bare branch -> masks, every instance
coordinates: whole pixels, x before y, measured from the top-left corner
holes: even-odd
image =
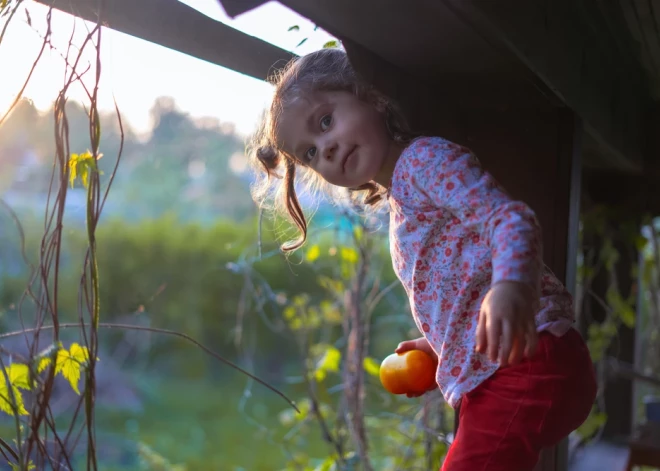
[[[52,7],[48,14],[49,21],[48,22],[48,30],[44,40],[42,43],[41,48],[21,89],[7,111],[5,113],[0,119],[0,127],[20,101],[26,88],[29,83],[34,72],[42,56],[46,46],[48,43],[51,32],[50,23],[50,16],[52,11]],[[7,28],[12,18],[18,9],[23,0],[19,0],[15,8],[10,15],[10,16],[6,23],[0,36],[0,42],[1,44]]]
[[[245,375],[274,392],[285,400],[298,412],[300,412],[294,402],[278,389],[243,369],[239,366],[221,356],[195,339],[186,334],[180,332],[164,329],[142,326],[137,326],[125,324],[99,323],[99,327],[109,329],[133,330],[144,331],[178,337],[186,340],[199,348],[209,355],[213,357]],[[18,331],[0,334],[1,339],[36,331],[38,329],[25,329],[25,331]],[[76,323],[62,323],[58,326],[63,329],[70,328],[80,328],[82,324]],[[40,327],[41,330],[54,329],[53,325],[45,325]]]

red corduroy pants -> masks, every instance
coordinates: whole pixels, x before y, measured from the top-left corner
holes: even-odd
[[[597,386],[593,365],[586,345],[579,333],[572,329],[560,338],[546,332],[540,333],[538,347],[534,356],[516,365],[502,368],[475,389],[463,397],[460,407],[458,431],[445,460],[441,471],[532,471],[538,460],[542,448],[555,445],[583,423],[588,416],[596,396]]]

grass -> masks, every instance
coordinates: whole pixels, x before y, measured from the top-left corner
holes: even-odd
[[[243,398],[243,391],[246,381],[243,376],[231,375],[226,381],[192,380],[158,377],[141,377],[136,380],[143,400],[143,411],[134,412],[96,407],[97,445],[100,471],[177,470],[272,471],[285,468],[287,446],[292,454],[297,451],[293,440],[284,438],[287,431],[279,422],[278,415],[291,407],[282,399],[259,385],[255,385],[247,399]],[[304,453],[319,456],[327,454],[326,447],[316,429],[304,437]],[[15,434],[13,423],[7,416],[0,423],[0,436],[9,441]],[[67,417],[60,417],[57,421],[63,432],[68,423]],[[74,469],[88,469],[84,463],[74,465]],[[145,467],[143,458],[149,455],[149,465]],[[83,444],[77,451],[84,454],[85,448]]]
[[[142,410],[136,412],[106,408],[98,403],[96,411],[97,448],[100,471],[189,471],[193,470],[228,471],[275,471],[289,469],[286,465],[294,455],[302,457],[302,461],[312,470],[332,451],[322,439],[318,423],[313,419],[306,427],[284,426],[279,419],[281,412],[293,410],[283,399],[258,384],[252,387],[248,396],[244,397],[245,377],[229,372],[223,380],[187,379],[163,374],[135,375],[133,379],[142,401]],[[378,431],[371,436],[371,454],[379,469],[397,469],[391,459],[407,450],[407,437],[415,431],[401,421],[400,413],[410,418],[420,410],[418,401],[392,397],[384,392],[375,377],[368,380],[367,415]],[[305,392],[296,385],[286,385],[283,392],[296,401],[301,401]],[[9,440],[16,432],[7,417],[0,424],[0,436]],[[68,425],[67,417],[58,417],[59,430],[65,430]],[[87,469],[86,463],[78,461],[73,469]],[[328,391],[320,394],[334,404]],[[84,457],[85,447],[82,443],[77,450]],[[319,458],[318,462],[310,462],[308,457]],[[436,452],[442,451],[438,443]]]
[[[279,413],[290,407],[279,397],[257,385],[252,390],[249,399],[242,401],[245,379],[233,376],[224,382],[197,381],[185,381],[174,379],[149,379],[145,388],[144,410],[140,413],[122,412],[99,409],[97,417],[100,443],[104,435],[113,441],[111,437],[120,437],[134,445],[130,446],[134,451],[138,444],[146,446],[172,465],[185,465],[182,469],[193,470],[202,469],[236,471],[271,471],[283,468],[286,461],[284,431],[278,420]],[[107,471],[141,469],[137,463],[112,463],[103,468]],[[310,453],[315,450],[321,455],[326,450],[320,439],[314,444],[314,437],[305,437],[312,442],[304,451]]]

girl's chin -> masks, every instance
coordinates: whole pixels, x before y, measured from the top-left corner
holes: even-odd
[[[358,188],[364,185],[371,183],[373,183],[373,180],[359,180],[361,181],[357,181],[353,184],[346,186],[346,188]]]

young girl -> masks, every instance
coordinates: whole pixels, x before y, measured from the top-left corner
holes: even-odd
[[[414,320],[423,337],[398,344],[397,352],[420,348],[438,357],[437,384],[451,407],[460,406],[460,427],[443,465],[443,471],[532,471],[543,447],[554,445],[585,421],[596,395],[596,382],[589,353],[579,333],[571,327],[574,321],[571,295],[542,263],[541,232],[535,215],[523,202],[513,201],[481,167],[475,156],[467,149],[439,137],[416,137],[410,132],[394,104],[357,77],[344,51],[326,48],[293,61],[277,76],[275,94],[250,157],[264,170],[265,179],[256,187],[255,198],[260,200],[269,194],[271,184],[281,177],[277,200],[300,230],[300,238],[283,246],[284,251],[300,248],[306,240],[307,223],[296,194],[296,175],[333,193],[342,188],[365,205],[388,204],[390,212],[390,245],[394,268],[409,297]]]

